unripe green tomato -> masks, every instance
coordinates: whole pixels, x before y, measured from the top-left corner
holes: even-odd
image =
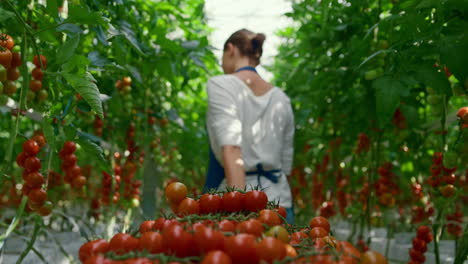
[[[7,72],[6,68],[2,65],[0,65],[0,81],[3,82],[7,80]]]
[[[124,85],[122,89],[123,93],[127,93],[126,94],[130,93],[132,89],[131,86],[127,85]]]
[[[375,70],[370,70],[366,72],[365,73],[364,78],[367,80],[372,80],[376,78],[377,78],[378,74],[376,70],[374,69]]]
[[[34,91],[28,90],[27,96],[27,100],[29,101],[33,101],[36,97],[36,93]]]
[[[437,94],[431,94],[427,96],[427,100],[428,104],[432,105],[436,105],[441,103],[442,99],[442,96]]]
[[[1,94],[0,95],[0,106],[6,105],[6,104],[8,101],[9,97],[7,95]]]
[[[13,53],[19,53],[21,50],[20,46],[16,45],[15,45],[11,51]]]
[[[17,88],[17,87],[14,81],[7,81],[3,84],[5,85],[4,89],[4,93],[7,95],[12,95],[16,92]]]
[[[133,198],[131,201],[131,206],[132,208],[136,208],[140,206],[140,201],[137,199]]]
[[[435,89],[429,86],[426,86],[426,90],[428,94],[435,94],[436,93]]]
[[[48,97],[48,93],[47,90],[43,89],[42,89],[38,92],[37,96],[40,103],[41,102],[46,101]]]
[[[456,167],[457,163],[458,154],[456,152],[452,151],[446,151],[448,152],[444,153],[443,162],[443,164],[445,167],[450,169]]]

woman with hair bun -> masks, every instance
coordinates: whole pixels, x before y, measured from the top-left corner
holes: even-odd
[[[225,74],[211,78],[207,83],[208,109],[206,118],[210,147],[210,161],[204,190],[216,189],[221,190],[227,187],[245,188],[250,189],[259,187],[266,192],[270,201],[279,201],[280,206],[286,207],[288,223],[293,223],[292,197],[290,188],[287,178],[291,171],[293,154],[294,119],[290,101],[287,95],[280,89],[267,82],[260,77],[255,68],[260,62],[265,35],[260,33],[256,34],[246,29],[241,29],[230,36],[225,43],[222,58],[222,67]]]

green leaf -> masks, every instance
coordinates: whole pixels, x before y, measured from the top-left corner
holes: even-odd
[[[379,125],[382,128],[389,122],[398,106],[400,103],[400,99],[401,95],[407,93],[406,87],[399,81],[391,78],[387,76],[383,76],[375,80],[372,85],[376,90],[375,96],[376,98],[376,112]]]
[[[69,16],[67,20],[67,21],[76,23],[81,24],[86,24],[90,25],[99,24],[104,24],[107,20],[102,16],[100,12],[93,12],[88,9],[87,6],[83,5],[70,5],[69,8]]]
[[[0,9],[0,22],[3,22],[7,20],[15,17],[15,14],[14,13],[1,8]]]
[[[49,15],[55,18],[59,17],[58,16],[58,5],[57,0],[47,0],[46,5],[46,10]]]
[[[101,67],[106,66],[106,65],[111,63],[112,62],[108,59],[104,57],[97,51],[93,51],[88,54],[88,59],[91,63],[91,65]]]
[[[97,160],[99,164],[105,168],[109,167],[108,163],[105,158],[104,155],[102,147],[101,147],[87,138],[84,133],[79,133],[78,141],[77,139],[76,142],[81,146],[82,150],[82,151],[86,153],[86,155],[93,157],[97,157]]]
[[[80,39],[80,34],[75,34],[77,35],[72,35],[63,45],[58,48],[57,55],[57,64],[61,64],[69,60],[73,55],[79,43]]]
[[[80,74],[64,73],[63,76],[70,85],[74,88],[77,93],[79,93],[90,106],[92,110],[93,110],[103,119],[103,112],[102,103],[100,99],[100,93],[96,84],[96,81],[89,71],[82,75]]]
[[[41,127],[45,137],[48,142],[52,145],[55,140],[55,136],[54,131],[52,124],[52,119],[48,117],[44,117],[42,121]]]
[[[67,24],[63,24],[57,27],[56,30],[58,32],[63,32],[76,33],[80,34],[84,32],[83,31],[78,25],[69,23],[65,23]]]
[[[437,68],[433,67],[434,66],[424,65],[426,66],[421,66],[417,72],[416,73],[416,78],[421,82],[428,86],[432,87],[438,94],[443,94],[450,95],[451,93],[450,83],[444,73],[440,72],[438,72]]]
[[[467,65],[468,59],[468,36],[463,39],[459,40],[455,40],[451,39],[443,42],[441,46],[441,62],[446,65],[455,77],[463,83],[464,81],[468,80],[468,69]]]
[[[83,74],[84,74],[86,70],[86,66],[90,65],[90,61],[86,57],[82,55],[78,55],[74,54],[68,61],[63,64],[62,68],[64,72],[77,72]]]

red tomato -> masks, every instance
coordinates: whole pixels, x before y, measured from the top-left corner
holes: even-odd
[[[37,142],[31,139],[29,139],[23,143],[23,152],[28,156],[34,156],[38,154],[40,149],[40,148]]]
[[[330,225],[327,219],[321,216],[316,216],[318,217],[315,217],[310,221],[309,226],[311,228],[317,227],[321,227],[327,231],[328,232],[330,232]]]
[[[98,239],[86,243],[81,246],[79,250],[79,258],[81,262],[84,262],[91,257],[94,256],[100,255],[106,253],[109,249],[109,244],[106,240],[102,239]]]
[[[45,56],[41,55],[40,54],[40,59],[42,63],[42,65],[44,69],[47,68],[47,60]],[[33,64],[37,67],[41,67],[41,65],[37,56],[36,54],[33,59]]]
[[[288,217],[287,216],[287,213],[285,208],[281,206],[275,209],[275,210],[278,214],[284,218]]]
[[[200,228],[195,232],[194,236],[195,244],[197,245],[199,254],[201,254],[202,255],[214,250],[223,250],[224,248],[224,242],[225,238],[222,232],[214,230],[210,228]]]
[[[295,232],[291,234],[291,244],[296,245],[294,244],[299,244],[303,239],[308,238],[308,235],[303,232]]]
[[[22,63],[21,54],[17,52],[13,52],[12,54],[12,58],[11,67],[16,68],[20,66],[21,66]]]
[[[207,254],[206,254],[202,260],[201,264],[231,264],[232,262],[231,258],[224,252],[220,250],[213,250],[215,251],[211,251]]]
[[[70,168],[76,165],[77,161],[77,159],[76,155],[72,154],[71,154],[63,157],[62,166],[66,168]]]
[[[13,39],[10,35],[3,33],[1,34],[0,35],[0,46],[6,48],[10,50],[12,49],[14,45],[14,41]]]
[[[182,200],[178,206],[177,210],[177,214],[180,216],[183,216],[195,214],[199,214],[200,212],[200,210],[198,202],[191,198],[184,198],[186,199]]]
[[[43,79],[43,74],[42,70],[38,67],[37,67],[33,69],[32,74],[32,75],[34,79],[42,81]]]
[[[142,223],[139,228],[139,232],[143,234],[144,232],[148,232],[153,231],[154,225],[155,225],[155,221],[146,221],[142,222]]]
[[[361,261],[362,264],[387,264],[388,262],[385,257],[381,254],[377,252],[369,250],[362,254]]]
[[[261,222],[269,226],[271,226],[280,225],[282,222],[281,218],[279,216],[275,211],[267,209],[265,209],[260,211],[259,216],[257,219]]]
[[[361,255],[360,251],[353,246],[350,242],[344,241],[339,241],[336,245],[339,250],[340,251],[341,251],[343,255],[342,254],[341,260],[344,260],[346,264],[347,263],[353,264],[357,264],[359,263],[359,259]]]
[[[320,238],[324,237],[328,235],[328,232],[324,229],[321,227],[315,227],[311,229],[309,233],[309,237],[313,239]]]
[[[105,258],[105,257],[101,255],[96,255],[98,256],[93,256],[87,259],[84,263],[85,264],[110,264],[115,262],[110,262],[112,261]]]
[[[248,192],[245,195],[245,209],[248,211],[253,212],[257,212],[261,210],[265,209],[268,202],[268,198],[264,191],[253,190]]]
[[[203,214],[215,213],[219,211],[220,211],[221,207],[222,199],[219,195],[211,194],[205,194],[200,197],[199,201],[200,209],[200,213]]]
[[[142,234],[139,239],[139,244],[141,249],[144,250],[148,251],[149,253],[154,254],[163,252],[163,238],[161,234],[157,232],[148,231],[143,233]]]
[[[0,65],[2,65],[6,68],[12,67],[11,66],[12,58],[12,54],[10,50],[6,49],[7,50],[0,50]]]
[[[165,195],[169,202],[173,203],[174,204],[179,204],[182,200],[186,198],[188,190],[185,184],[178,182],[174,182],[170,184],[165,188]]]
[[[261,236],[264,230],[264,228],[261,222],[255,219],[249,219],[238,224],[236,228],[240,233],[244,233],[251,234],[257,237]]]
[[[225,244],[225,251],[231,258],[233,263],[258,263],[258,257],[256,248],[257,244],[255,240],[255,236],[248,234],[239,234],[230,237],[226,239]]]
[[[163,229],[162,235],[163,237],[163,246],[168,254],[174,254],[179,257],[188,257],[193,250],[193,237],[189,233],[185,231],[183,227],[179,225],[173,224],[167,228]]]
[[[17,81],[20,76],[20,72],[18,68],[11,66],[13,67],[8,68],[7,71],[7,79],[11,81]]]
[[[33,172],[26,175],[25,184],[32,189],[35,189],[40,188],[45,181],[43,176],[38,172]]]
[[[73,154],[76,150],[76,144],[72,141],[65,141],[61,151],[62,156],[63,155],[68,155]]]
[[[26,153],[22,152],[17,156],[16,161],[17,165],[21,167],[24,167],[25,160],[26,160],[28,156],[27,155]]]
[[[109,243],[109,250],[112,251],[118,255],[122,255],[127,253],[138,249],[139,247],[139,240],[129,234],[119,233],[117,233],[117,234],[113,236]]]
[[[35,172],[40,170],[41,168],[41,163],[40,159],[34,156],[26,158],[26,159],[24,163],[24,168],[29,172]]]
[[[29,86],[32,91],[36,92],[42,89],[42,81],[38,80],[33,80],[35,79],[31,80],[30,81]]]
[[[409,251],[409,253],[411,260],[416,261],[423,263],[424,263],[426,259],[425,258],[422,252],[418,251],[413,248],[412,247]]]
[[[222,198],[222,208],[227,212],[239,212],[244,210],[245,196],[246,195],[237,191],[233,191],[231,192],[225,193]]]
[[[231,221],[224,219],[218,223],[219,230],[223,232],[234,232],[236,228],[235,223],[234,225]]]
[[[28,195],[29,200],[34,204],[39,205],[43,205],[47,199],[47,193],[42,189],[31,189],[31,190]]]
[[[66,170],[66,174],[70,177],[73,178],[77,177],[81,175],[81,167],[75,164],[74,166],[70,167]]]
[[[267,237],[257,244],[257,254],[260,260],[266,261],[268,263],[272,263],[277,260],[282,260],[286,255],[287,254],[285,244],[280,240],[276,238],[272,237]]]
[[[417,237],[416,237],[412,240],[413,248],[416,249],[418,251],[423,252],[427,251],[427,246],[425,241]]]

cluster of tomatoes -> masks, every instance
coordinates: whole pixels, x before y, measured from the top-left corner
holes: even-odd
[[[139,148],[136,144],[135,139],[135,126],[132,122],[129,127],[127,131],[126,138],[128,155],[123,166],[122,177],[124,184],[124,188],[123,197],[128,200],[134,201],[135,202],[140,200],[140,191],[141,181],[135,179],[135,175],[139,165],[135,162],[139,160],[140,164],[143,163],[144,153],[142,152],[138,153]]]
[[[30,102],[36,99],[40,102],[47,100],[48,96],[48,92],[43,86],[43,79],[44,75],[42,69],[46,69],[47,65],[47,58],[43,55],[37,56],[37,55],[33,57],[33,63],[35,66],[31,73],[32,77],[29,84],[30,91],[28,93],[28,98]]]
[[[455,194],[456,190],[455,186],[453,184],[455,183],[456,179],[454,172],[456,171],[456,168],[446,168],[443,163],[444,155],[440,152],[434,152],[432,159],[432,164],[430,168],[431,176],[427,179],[427,183],[434,188],[438,188],[440,194],[446,197],[450,197]]]
[[[430,216],[434,215],[435,209],[431,206],[426,206],[428,207],[422,206],[413,206],[412,209],[412,216],[411,223],[415,224],[418,223],[422,222],[429,218]]]
[[[93,124],[94,132],[97,136],[101,137],[103,133],[103,125],[104,127],[103,121],[100,117],[96,115]]]
[[[125,76],[127,77],[123,77],[121,80],[117,80],[115,84],[115,86],[120,93],[124,94],[128,94],[130,93],[132,89],[131,87],[132,81],[131,77]]]
[[[412,241],[412,243],[413,247],[409,250],[410,260],[407,264],[419,264],[424,263],[426,259],[424,255],[424,254],[427,250],[427,244],[429,244],[433,239],[433,237],[430,228],[426,226],[420,226],[417,230],[417,235]]]
[[[1,33],[0,36],[0,104],[2,105],[7,102],[8,96],[12,96],[16,92],[17,88],[15,81],[20,77],[20,73],[18,67],[22,64],[22,60],[19,47],[15,45],[13,38],[7,34]]]
[[[86,186],[87,181],[86,177],[82,175],[81,167],[77,163],[77,158],[74,153],[77,148],[75,142],[71,141],[66,141],[63,146],[59,153],[59,157],[62,161],[61,167],[65,174],[64,181],[69,184],[76,189],[81,189],[85,184]]]
[[[447,230],[447,232],[456,237],[461,237],[463,230],[462,226],[463,220],[463,214],[459,205],[457,205],[456,208],[455,212],[446,216],[446,219],[449,221],[446,226]]]
[[[33,139],[29,139],[23,143],[23,151],[17,156],[16,161],[18,165],[24,169],[23,174],[24,184],[22,190],[24,195],[28,196],[28,207],[40,215],[45,216],[50,214],[53,206],[51,202],[47,200],[47,195],[46,190],[42,188],[45,181],[44,176],[40,173],[41,165],[41,160],[36,156],[39,154],[41,146]],[[40,140],[41,144],[46,140]],[[40,136],[34,136],[37,138]]]
[[[88,242],[81,246],[79,253],[80,260],[85,264],[102,263],[110,264],[125,263],[196,263],[208,264],[245,263],[273,263],[279,261],[283,263],[386,263],[385,257],[372,251],[361,254],[351,243],[337,240],[330,235],[330,224],[325,217],[314,217],[307,228],[297,228],[283,222],[286,212],[283,208],[265,209],[269,200],[263,191],[244,192],[234,190],[227,192],[222,196],[215,194],[205,194],[197,201],[187,197],[187,187],[179,182],[172,182],[165,188],[166,198],[173,204],[178,204],[184,213],[178,212],[179,218],[169,218],[161,217],[155,220],[144,221],[136,234],[117,233],[109,241],[98,239]],[[188,214],[182,206],[183,202],[190,205],[197,204],[198,214]]]
[[[400,130],[406,129],[407,127],[407,123],[406,118],[402,112],[401,112],[400,108],[397,108],[392,118],[392,122],[395,126],[397,128]]]
[[[380,204],[384,206],[390,207],[394,206],[396,201],[395,197],[399,190],[398,184],[396,184],[394,180],[396,176],[392,171],[392,165],[389,161],[380,166],[378,169],[379,178],[375,184],[375,188],[377,197]]]
[[[359,153],[365,152],[363,153],[369,152],[370,148],[370,140],[369,136],[365,133],[360,133],[358,136],[358,142],[357,147],[355,151],[356,154],[361,154]]]

